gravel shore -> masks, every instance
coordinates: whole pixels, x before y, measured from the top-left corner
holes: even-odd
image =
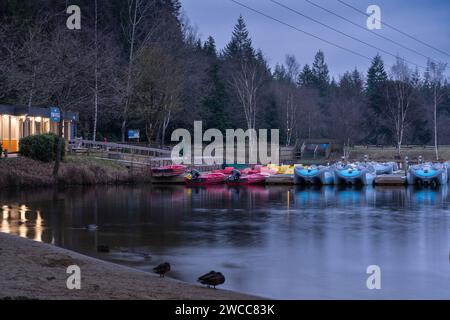
[[[61,248],[43,243],[33,241],[8,234],[0,233],[0,264],[2,271],[0,275],[0,299],[35,299],[44,300],[75,299],[102,300],[131,299],[142,300],[146,299],[159,300],[246,300],[259,299],[258,297],[217,289],[211,289],[167,278],[160,278],[156,275],[92,258]],[[67,266],[76,265],[81,268],[81,290],[68,290],[66,283],[70,274],[66,274]]]

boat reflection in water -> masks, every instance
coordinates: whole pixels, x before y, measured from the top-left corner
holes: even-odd
[[[1,193],[0,198],[2,208],[1,231],[75,250],[85,254],[151,272],[154,265],[167,261],[172,265],[171,277],[194,283],[199,275],[210,270],[223,272],[227,279],[224,288],[274,298],[296,299],[303,298],[369,299],[376,298],[450,298],[448,279],[450,272],[449,254],[450,220],[449,199],[447,187],[418,189],[410,187],[388,188],[327,186],[323,187],[261,186],[233,187],[220,185],[188,188],[182,186],[148,187],[105,187]],[[382,273],[382,290],[367,290],[367,267],[374,264],[380,265]],[[97,253],[97,245],[108,245],[112,250],[107,254]],[[94,224],[99,228],[87,228]]]
[[[448,195],[448,185],[443,185],[436,188],[425,188],[417,187],[413,186],[413,187],[407,189],[409,201],[415,204],[416,208],[419,207],[433,205],[445,205],[447,201]]]

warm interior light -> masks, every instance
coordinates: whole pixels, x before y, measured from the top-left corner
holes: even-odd
[[[42,120],[42,118],[40,117],[36,117],[35,120],[37,122],[41,122]]]

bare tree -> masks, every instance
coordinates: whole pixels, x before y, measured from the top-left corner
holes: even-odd
[[[98,84],[98,2],[99,1],[95,0],[95,11],[94,20],[95,18],[94,25],[94,47],[95,55],[94,53],[95,58],[94,67],[94,103],[94,114],[93,135],[92,139],[95,143],[96,139],[97,130],[98,108],[98,97],[99,93]]]
[[[320,106],[321,98],[317,89],[311,88],[307,88],[303,87],[298,89],[299,99],[299,107],[295,117],[297,124],[296,126],[297,138],[304,137],[309,139],[320,136],[320,131],[322,130],[321,125],[323,121],[323,113],[320,112]]]
[[[264,80],[264,71],[259,61],[242,57],[236,64],[236,69],[234,69],[231,75],[230,83],[239,101],[243,108],[247,127],[247,129],[256,129],[256,117],[258,109],[257,100],[259,92]]]
[[[17,72],[17,68],[16,61],[18,57],[20,50],[20,46],[15,42],[10,40],[9,38],[12,32],[13,27],[9,25],[5,24],[0,24],[0,83],[1,87],[0,94],[0,99],[4,101],[13,95],[15,90],[17,89],[17,85],[18,81],[14,81],[13,77],[14,78]]]
[[[330,112],[332,124],[330,132],[334,138],[348,144],[356,142],[363,138],[362,133],[361,122],[363,106],[362,101],[359,101],[351,97],[347,97],[341,94],[331,96],[333,100],[330,106]]]
[[[287,55],[285,63],[286,67],[282,66],[277,66],[276,75],[275,93],[277,97],[278,103],[280,105],[284,124],[285,136],[285,142],[286,146],[291,145],[293,137],[295,133],[297,121],[296,117],[298,110],[300,97],[299,96],[300,90],[297,86],[296,82],[298,78],[300,67],[294,55]]]
[[[300,66],[293,55],[288,55],[286,58],[287,74],[289,81],[287,91],[285,110],[286,128],[286,146],[292,145],[291,144],[292,137],[295,129],[296,121],[296,117],[298,93],[298,89],[296,85],[296,81],[299,75]]]
[[[429,61],[429,74],[432,88],[433,106],[434,135],[434,143],[436,160],[439,160],[438,143],[438,123],[437,119],[438,107],[444,100],[446,96],[446,86],[444,74],[447,67],[446,63],[437,62]]]
[[[365,105],[364,84],[363,76],[356,69],[352,72],[346,72],[339,80],[338,84],[330,89],[330,95],[331,99],[328,103],[328,112],[329,134],[336,139],[338,139],[348,145],[358,142],[364,138],[363,122],[361,120],[363,117],[362,113]]]
[[[409,114],[416,92],[418,81],[417,82],[418,76],[413,74],[404,60],[400,58],[397,58],[396,62],[391,69],[391,79],[386,90],[388,107],[387,105],[387,117],[390,122],[395,134],[397,151],[399,156],[401,155],[401,149],[405,134],[405,130],[409,123]]]
[[[162,147],[166,131],[172,118],[173,113],[180,107],[182,99],[183,85],[182,70],[175,58],[163,49],[155,46],[147,48],[143,51],[136,63],[136,68],[140,71],[136,71],[136,75],[135,88],[132,101],[133,113],[139,119],[143,119],[145,123],[145,129],[147,138],[149,143],[154,139],[158,131],[160,135],[160,143]]]
[[[134,64],[136,56],[136,51],[141,50],[149,40],[155,30],[151,28],[149,30],[143,26],[146,19],[150,13],[151,8],[154,4],[154,0],[127,0],[127,15],[122,24],[122,28],[129,46],[129,52],[127,65],[125,98],[122,118],[121,135],[121,139],[123,143],[125,141],[125,137],[128,113],[131,100],[133,85],[133,76]]]
[[[77,106],[85,103],[92,97],[89,88],[89,80],[92,74],[90,74],[93,56],[93,53],[83,41],[82,35],[61,27],[54,30],[43,43],[45,49],[39,59],[43,64],[46,70],[39,77],[39,81],[45,84],[39,97],[41,101],[46,102],[50,100],[54,105],[59,107],[61,115],[58,130],[58,141],[56,157],[53,173],[55,180],[58,175],[60,163],[62,159],[63,138],[63,125],[64,117],[66,112],[72,110]]]

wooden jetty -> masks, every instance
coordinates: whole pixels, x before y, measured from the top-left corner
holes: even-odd
[[[405,185],[406,183],[406,178],[404,174],[392,174],[386,175],[388,174],[384,175],[376,176],[375,181],[375,185],[380,186],[398,186]]]
[[[375,182],[375,186],[404,186],[406,183],[406,176],[399,174],[392,174],[390,175],[383,175],[376,177]],[[292,174],[280,174],[269,176],[266,180],[266,185],[294,185],[294,178]],[[152,182],[154,184],[182,185],[185,183],[184,176],[176,176],[178,177],[159,179],[153,177]]]
[[[292,174],[276,174],[278,175],[273,175],[266,178],[266,184],[269,185],[293,185],[294,183],[294,175]]]
[[[170,150],[117,143],[99,142],[78,139],[75,141],[71,141],[70,150],[74,154],[91,156],[95,158],[117,162],[123,164],[129,168],[138,167],[147,167],[150,173],[150,168],[169,165],[173,164]],[[376,176],[374,185],[378,186],[402,186],[406,184],[405,171],[398,171],[393,174]],[[266,185],[294,185],[294,174],[279,174],[268,177],[266,180]],[[153,178],[152,183],[156,184],[181,185],[185,183],[183,175],[176,177],[163,179]],[[207,172],[218,169],[222,169],[220,165],[192,165],[190,169],[195,169],[201,172]],[[292,160],[292,155],[296,152],[294,147],[286,148],[280,154],[285,161]],[[303,163],[321,163],[321,159],[303,159]],[[328,159],[322,159],[323,165]],[[402,167],[401,162],[398,167]]]

